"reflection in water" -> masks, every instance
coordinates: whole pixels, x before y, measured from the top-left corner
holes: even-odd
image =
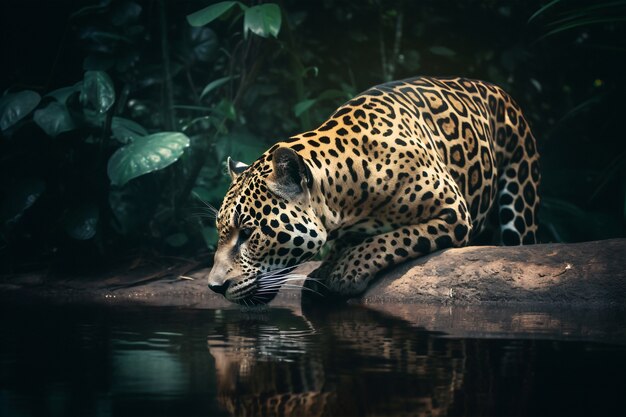
[[[297,320],[269,325],[264,317],[228,321],[226,317],[216,328],[216,335],[209,338],[209,350],[215,359],[220,404],[233,415],[283,415],[287,416],[318,415],[446,415],[458,389],[462,386],[466,360],[464,342],[460,340],[444,339],[435,334],[409,327],[405,323],[362,308],[348,308],[313,313]]]
[[[295,316],[288,310],[273,310],[271,318],[263,314],[245,315],[244,320],[233,315],[217,316],[215,333],[208,338],[208,348],[215,360],[218,389],[218,398],[221,405],[233,415],[320,415],[329,393],[323,391],[324,372],[318,350],[310,346],[315,335],[313,326],[304,318]]]
[[[4,309],[0,323],[0,415],[125,416],[271,416],[430,415],[622,415],[625,408],[622,396],[625,391],[626,346],[600,343],[527,339],[451,338],[442,333],[430,332],[385,313],[358,307],[312,310],[300,315],[289,309],[274,308],[249,314],[236,309],[212,310],[167,309],[163,308],[117,309],[49,307],[38,309]],[[527,326],[535,325],[545,318],[521,315]]]
[[[373,415],[388,416],[403,415],[426,416],[455,415],[620,415],[625,408],[621,396],[626,386],[623,375],[626,370],[626,349],[622,346],[609,346],[580,342],[448,338],[442,333],[430,332],[388,315],[358,307],[346,307],[341,309],[308,311],[305,316],[296,316],[287,310],[271,310],[265,315],[243,315],[230,311],[218,317],[214,331],[208,338],[209,351],[215,359],[219,405],[233,416],[314,416]]]

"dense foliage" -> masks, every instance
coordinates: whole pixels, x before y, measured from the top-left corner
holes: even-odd
[[[359,2],[286,0],[280,3],[243,2],[110,0],[97,2],[74,11],[72,2],[10,2],[3,4],[3,53],[7,59],[0,102],[0,190],[0,246],[5,268],[10,260],[22,262],[103,258],[146,247],[161,253],[193,253],[215,245],[216,231],[204,203],[218,206],[229,183],[222,166],[227,155],[250,163],[274,141],[316,126],[338,105],[373,84],[418,75],[459,75],[491,81],[507,89],[528,113],[543,155],[542,241],[577,241],[626,235],[626,142],[621,124],[623,105],[626,2],[588,2],[404,1],[370,0]]]

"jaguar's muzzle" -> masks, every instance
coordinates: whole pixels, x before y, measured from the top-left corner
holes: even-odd
[[[241,305],[248,306],[266,304],[273,300],[278,292],[281,283],[274,279],[269,285],[263,285],[263,280],[260,276],[252,277],[238,276],[226,280],[221,284],[213,284],[209,283],[209,288],[213,291],[224,296],[227,300]]]

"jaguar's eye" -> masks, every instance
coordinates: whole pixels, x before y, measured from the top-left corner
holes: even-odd
[[[253,231],[253,228],[249,227],[244,227],[239,230],[239,234],[238,238],[240,243],[242,243],[249,239]]]

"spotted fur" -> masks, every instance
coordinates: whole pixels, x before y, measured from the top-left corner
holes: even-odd
[[[491,211],[497,210],[501,243],[509,246],[536,242],[539,172],[539,158],[534,137],[518,105],[500,88],[489,83],[461,78],[420,77],[384,84],[371,88],[343,105],[317,129],[297,135],[275,145],[249,166],[229,161],[229,170],[233,180],[218,215],[219,244],[209,282],[209,286],[238,303],[261,303],[270,300],[278,286],[263,285],[293,266],[313,257],[327,241],[335,241],[334,248],[315,275],[336,293],[348,296],[362,293],[380,270],[437,250],[466,245],[475,234],[482,229]]]

